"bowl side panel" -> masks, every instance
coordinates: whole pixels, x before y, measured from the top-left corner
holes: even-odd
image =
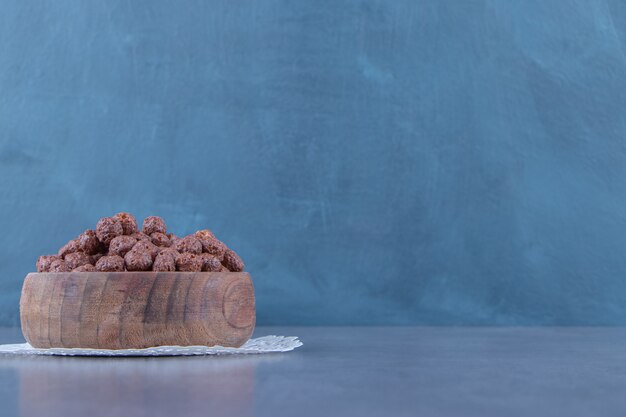
[[[240,346],[251,337],[255,324],[255,302],[252,282],[248,273],[183,273],[179,272],[99,273],[31,273],[25,279],[20,302],[20,315],[24,336],[32,346],[42,348],[59,347],[70,348],[74,347],[107,349],[138,348],[167,345],[205,345]]]

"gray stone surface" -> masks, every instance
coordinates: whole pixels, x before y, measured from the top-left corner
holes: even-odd
[[[0,400],[3,417],[144,416],[347,416],[534,416],[622,416],[626,405],[626,328],[524,328],[288,327],[284,328],[259,328],[255,335],[278,334],[300,336],[306,345],[291,353],[241,357],[87,359],[51,357],[0,357]],[[0,331],[0,343],[18,342],[21,336],[14,328]]]

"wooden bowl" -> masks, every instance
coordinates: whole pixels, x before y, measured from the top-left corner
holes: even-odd
[[[80,348],[113,349],[140,348],[168,345],[188,346],[193,345],[239,347],[249,339],[255,327],[255,302],[253,285],[248,273],[194,272],[70,272],[66,273],[30,273],[25,278],[20,301],[21,326],[25,339],[35,348]]]

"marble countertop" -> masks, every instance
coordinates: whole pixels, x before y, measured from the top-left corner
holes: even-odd
[[[109,358],[41,357],[0,356],[0,398],[3,416],[89,416],[307,416],[312,415],[401,416],[556,416],[623,415],[626,405],[626,328],[522,328],[349,327],[259,327],[254,337],[272,334],[299,336],[305,345],[292,352],[251,356],[221,357]],[[0,328],[0,343],[18,343],[23,341],[19,329]]]

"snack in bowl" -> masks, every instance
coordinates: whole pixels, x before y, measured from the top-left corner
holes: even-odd
[[[57,254],[40,256],[36,263],[37,273],[29,273],[25,279],[20,300],[20,315],[23,333],[27,341],[35,348],[76,348],[121,349],[163,346],[217,345],[239,347],[251,337],[255,323],[255,302],[252,281],[240,257],[206,229],[181,238],[168,232],[166,224],[160,217],[152,216],[145,219],[140,230],[134,217],[127,212],[98,220],[95,230],[87,230],[61,247]]]

